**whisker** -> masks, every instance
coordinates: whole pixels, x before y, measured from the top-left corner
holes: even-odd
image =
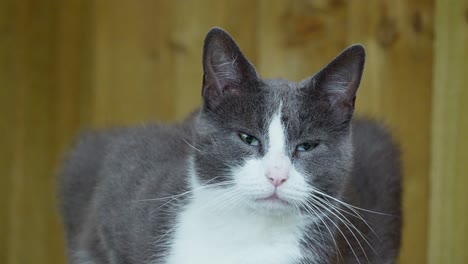
[[[364,218],[364,216],[359,213],[352,208],[348,208],[350,211],[351,209],[353,213],[349,212],[345,210],[339,206],[333,205],[325,196],[325,198],[324,200],[331,206],[347,214],[359,219],[360,220],[364,223],[379,240],[379,241],[383,241],[382,240],[380,237],[370,225]]]
[[[229,210],[223,210],[229,207],[236,206],[238,203],[240,201],[245,197],[235,190],[230,191],[233,193],[232,196],[223,201],[225,203],[220,205],[223,205],[219,207],[217,207],[217,211],[221,212],[222,214],[224,211],[224,215],[228,213]]]
[[[319,191],[315,188],[311,188],[313,192],[315,192],[324,196],[323,200],[327,202],[328,204],[329,205],[343,212],[359,219],[364,223],[379,240],[382,241],[380,237],[370,225],[364,218],[364,216],[353,208],[354,206],[348,204],[342,201]],[[328,200],[328,197],[332,198],[335,201],[344,206],[348,209],[354,213],[349,212],[338,206],[336,206]]]
[[[326,214],[323,215],[336,227],[336,228],[340,233],[345,240],[352,252],[359,264],[361,264],[361,263],[356,253],[350,243],[346,236],[345,236],[343,232],[335,222]],[[314,207],[317,211],[321,211],[313,204],[315,203],[309,203],[311,204],[306,204]]]
[[[181,225],[179,224],[175,224],[175,225],[163,234],[164,235],[159,236],[159,238],[154,242],[152,243],[156,244],[162,240],[164,238],[170,233],[178,227]]]
[[[218,202],[223,202],[223,199],[231,198],[229,197],[236,193],[235,192],[234,190],[227,190],[224,192],[215,198],[217,199],[212,200],[204,205],[197,210],[202,210],[206,208],[210,208],[213,209],[217,208],[214,206],[220,203]]]
[[[169,199],[177,198],[184,195],[203,189],[215,187],[223,186],[232,184],[235,181],[226,181],[218,183],[210,184],[207,183],[214,181],[217,178],[219,178],[219,176],[213,178],[208,181],[203,185],[199,187],[186,191],[182,193],[170,196],[155,198],[145,199],[135,200],[131,202],[138,202],[155,201],[159,201]]]
[[[188,146],[197,151],[201,153],[205,153],[203,151],[197,148],[190,143],[184,138],[181,139],[188,145]]]
[[[233,191],[229,191],[225,192],[219,196],[218,195],[218,199],[213,200],[198,209],[201,210],[202,210],[214,204],[216,204],[217,201],[221,200],[221,198],[225,196],[229,196],[232,192]],[[159,242],[175,229],[180,226],[180,223],[178,223],[176,224],[157,239],[154,243],[156,244]],[[201,188],[197,188],[197,190],[199,189]]]
[[[314,187],[310,187],[313,191],[321,195],[329,198],[347,207],[351,207],[356,209],[359,210],[367,212],[376,214],[389,216],[396,217],[395,215],[385,213],[381,212],[374,211],[362,208],[355,206],[352,205],[338,199],[325,193]]]
[[[363,253],[366,258],[368,263],[370,263],[369,259],[362,245],[357,237],[350,227],[351,227],[356,230],[367,243],[371,248],[373,248],[372,247],[368,241],[364,236],[361,231],[360,231],[342,214],[338,211],[337,211],[341,216],[341,217],[336,214],[331,210],[329,209],[325,203],[317,199],[317,198],[313,196],[310,198],[314,198],[315,204],[326,210],[334,216],[345,225],[345,227],[349,230],[360,247]]]
[[[304,207],[303,208],[310,214],[312,214],[316,216],[324,225],[328,231],[333,242],[335,247],[335,249],[338,253],[341,259],[344,261],[343,256],[339,248],[334,235],[330,228],[319,214],[317,211],[312,208],[307,204],[303,204]]]

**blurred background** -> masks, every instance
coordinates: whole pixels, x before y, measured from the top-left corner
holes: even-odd
[[[54,264],[65,263],[62,229],[56,209],[55,188],[56,171],[65,151],[79,130],[156,121],[180,120],[200,104],[202,40],[212,26],[221,26],[231,33],[263,77],[284,77],[297,81],[316,72],[350,43],[363,43],[367,50],[367,62],[357,101],[357,113],[381,119],[389,125],[402,146],[404,163],[404,235],[399,263],[468,263],[468,116],[468,0],[243,0],[231,1],[209,0],[160,0],[0,0],[0,264]]]

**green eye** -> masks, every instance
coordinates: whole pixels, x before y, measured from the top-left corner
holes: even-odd
[[[318,145],[318,143],[303,143],[299,145],[296,148],[297,151],[301,152],[305,152],[310,151],[317,147]]]
[[[241,140],[245,142],[246,144],[254,146],[258,146],[259,145],[259,141],[254,137],[250,135],[243,133],[239,133],[239,138],[240,136]]]

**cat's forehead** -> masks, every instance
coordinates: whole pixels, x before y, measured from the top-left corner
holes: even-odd
[[[284,79],[266,79],[264,80],[263,80],[268,89],[276,90],[277,91],[285,89],[297,89],[299,88],[299,84],[295,82]]]
[[[299,84],[298,83],[283,79],[267,79],[262,81],[265,83],[266,89],[270,90],[270,92],[277,93],[283,93],[289,91],[294,92],[299,88]]]
[[[291,81],[283,79],[272,79],[268,80],[264,80],[265,87],[264,88],[266,100],[271,107],[269,108],[274,108],[273,112],[280,110],[278,109],[281,105],[281,114],[284,115],[288,113],[288,110],[291,110],[296,113],[301,103],[303,96],[299,96],[303,87],[301,84]]]
[[[307,89],[306,81],[298,83],[284,79],[272,79],[270,80],[263,80],[265,85],[263,95],[266,105],[263,109],[262,115],[272,117],[278,114],[283,124],[289,128],[289,132],[300,132],[294,130],[306,131],[307,130],[312,130],[316,131],[325,128],[324,126],[333,126],[334,120],[334,116],[330,107],[329,101],[323,98],[312,89]]]

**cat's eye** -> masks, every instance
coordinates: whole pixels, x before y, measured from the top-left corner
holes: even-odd
[[[249,145],[256,146],[260,145],[259,144],[259,140],[254,137],[245,133],[241,133],[243,132],[239,133],[239,137],[240,137],[242,141]]]
[[[316,142],[312,142],[310,143],[304,143],[297,145],[296,150],[296,151],[303,152],[311,151],[312,150],[318,146],[318,143]]]

